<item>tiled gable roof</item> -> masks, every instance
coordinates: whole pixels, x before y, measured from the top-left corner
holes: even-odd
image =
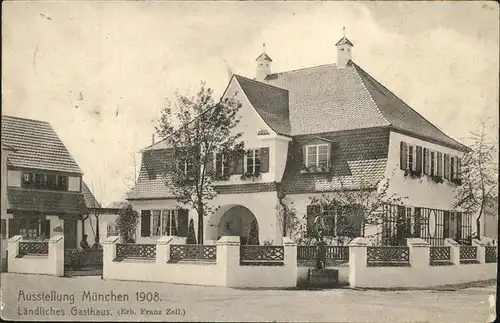
[[[316,136],[309,135],[305,136],[297,136],[289,145],[287,164],[283,175],[282,184],[285,191],[292,194],[334,191],[346,189],[372,189],[383,179],[386,167],[389,142],[389,130],[385,128],[350,131],[342,133],[328,133],[321,136],[324,141],[331,143],[330,160],[332,171],[327,173],[301,173],[301,169],[304,164],[303,159],[303,146]]]
[[[237,75],[234,76],[252,105],[269,127],[279,134],[286,135],[290,135],[290,127],[288,105],[289,95],[288,91],[274,86],[253,80]]]
[[[8,157],[8,166],[15,167],[39,169],[82,174],[82,172],[52,127],[48,122],[7,116],[2,116],[2,127],[1,131],[2,137],[2,143],[15,149]]]
[[[289,90],[289,117],[292,136],[299,135],[388,126],[400,130],[435,141],[461,150],[468,149],[464,145],[448,136],[419,114],[353,62],[349,61],[345,68],[339,69],[333,64],[319,66],[281,73],[269,74],[264,82]]]
[[[384,126],[390,125],[377,108],[361,80],[356,70],[350,66],[338,70],[335,65],[324,65],[315,67],[270,75],[266,78],[266,82],[289,90],[289,118],[291,126],[291,135],[298,135],[348,130]]]
[[[91,209],[94,208],[101,208],[101,206],[99,202],[98,202],[93,194],[85,182],[83,182],[82,189],[82,193],[84,197],[85,203],[87,208]]]
[[[59,214],[78,215],[87,214],[88,210],[85,203],[85,199],[83,193],[36,190],[13,188],[9,187],[7,192],[8,200],[8,207],[11,212],[38,212],[48,214]]]

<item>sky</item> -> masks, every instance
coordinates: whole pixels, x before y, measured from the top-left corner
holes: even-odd
[[[151,144],[155,126],[166,99],[171,99],[177,90],[183,93],[196,91],[202,80],[220,96],[233,73],[253,78],[255,74],[255,58],[262,52],[262,43],[273,60],[272,71],[277,72],[336,62],[335,44],[342,36],[342,27],[346,26],[346,35],[354,44],[352,60],[447,134],[467,144],[469,133],[481,117],[490,117],[492,135],[497,136],[498,129],[499,65],[499,5],[495,2],[165,2],[139,1],[113,2],[19,2],[3,2],[2,18],[2,114],[49,121],[84,173],[84,180],[103,204],[123,199],[140,165],[140,149]]]

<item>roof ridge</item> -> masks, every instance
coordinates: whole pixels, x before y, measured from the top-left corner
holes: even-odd
[[[409,105],[402,99],[385,86],[380,82],[373,77],[367,72],[358,65],[356,63],[352,62],[356,70],[361,70],[361,72],[366,74],[366,75],[372,79],[386,90],[391,94],[401,101],[404,105],[414,112],[438,131],[442,134],[447,137],[453,141],[466,148],[468,148],[468,147],[457,140],[451,137],[438,127],[432,122],[430,121]],[[366,86],[363,81],[363,84],[366,88]],[[376,103],[377,108],[378,110],[378,107]],[[384,119],[386,119],[385,117],[384,115]],[[392,127],[392,123],[390,123],[391,125]],[[371,98],[371,93],[370,96]]]
[[[6,115],[2,115],[2,118],[8,118],[21,120],[32,121],[32,122],[48,124],[50,125],[51,124],[47,121],[35,119],[26,118],[22,117],[12,116]]]
[[[291,73],[300,71],[310,69],[318,68],[328,66],[336,66],[336,63],[328,63],[330,64],[325,64],[314,66],[301,68],[292,70],[275,73],[272,73],[268,75],[276,75],[280,74]]]
[[[357,68],[356,69],[357,65],[351,60],[348,61],[354,66],[355,73],[361,82],[371,101],[374,105],[376,109],[379,113],[382,118],[390,125],[392,125],[392,123],[387,120],[387,119],[379,108],[377,104],[373,98],[372,95],[366,86],[365,82],[364,82],[362,77],[359,74],[359,72]]]
[[[242,78],[249,81],[256,83],[260,85],[263,85],[275,88],[279,90],[280,90],[284,91],[289,92],[288,90],[271,84],[259,81],[242,76],[238,74],[234,74],[235,77],[238,78]]]

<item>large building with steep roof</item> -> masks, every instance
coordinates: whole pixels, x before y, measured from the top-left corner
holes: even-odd
[[[449,236],[463,242],[472,234],[470,216],[453,207],[455,188],[460,185],[461,157],[468,148],[439,129],[359,66],[352,59],[353,43],[345,36],[336,43],[337,62],[318,66],[272,74],[271,66],[273,61],[265,51],[256,58],[256,78],[233,75],[222,97],[233,97],[243,105],[239,112],[241,120],[236,131],[241,132],[248,152],[245,158],[229,168],[229,180],[215,182],[217,195],[211,202],[220,209],[206,219],[204,237],[206,241],[214,241],[224,235],[238,235],[246,242],[253,221],[257,222],[260,242],[269,241],[279,243],[283,235],[283,225],[277,211],[281,197],[283,203],[293,204],[298,218],[309,227],[314,226],[313,219],[317,211],[311,207],[311,198],[351,191],[367,191],[380,192],[385,181],[390,183],[386,193],[401,195],[403,203],[388,206],[387,210],[393,218],[403,219],[404,226],[391,222],[371,229],[380,236],[379,243],[390,243],[390,237],[413,236],[421,237],[435,245],[442,245]],[[129,192],[128,199],[141,214],[141,225],[136,234],[144,241],[156,240],[161,235],[176,235],[180,232],[185,233],[189,217],[197,221],[195,210],[185,210],[177,202],[166,182],[165,163],[170,163],[165,140],[142,149],[141,171],[135,187]],[[320,214],[328,219],[328,231],[333,236],[337,235],[338,222],[341,217],[351,215],[321,210]]]
[[[82,237],[83,231],[82,219],[88,212],[85,196],[82,192],[82,171],[54,130],[48,122],[3,115],[2,120],[2,160],[4,164],[2,170],[2,241],[15,235],[22,235],[27,239],[46,239],[58,234],[64,234],[65,248],[76,248]],[[2,254],[7,245],[2,242]]]

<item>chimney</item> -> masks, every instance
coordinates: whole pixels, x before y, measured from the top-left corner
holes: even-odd
[[[338,69],[342,69],[346,67],[348,62],[353,58],[351,56],[353,44],[346,38],[345,33],[345,27],[343,27],[343,37],[337,42],[335,46],[337,47],[337,64],[336,64]]]
[[[271,74],[271,65],[272,59],[266,54],[265,49],[265,44],[263,44],[263,51],[261,55],[256,59],[257,63],[256,74],[256,78],[254,78],[258,81],[264,81],[266,77],[270,74]]]

